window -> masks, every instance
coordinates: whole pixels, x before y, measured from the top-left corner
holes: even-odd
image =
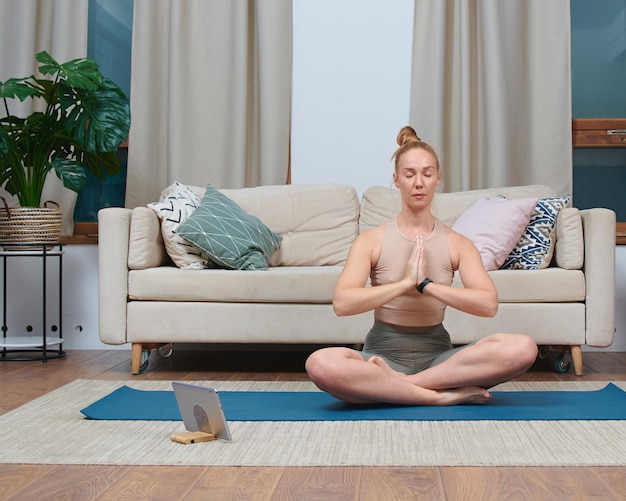
[[[571,0],[572,66],[572,109],[574,118],[626,118],[626,0],[604,0],[598,3],[585,0]],[[97,61],[103,74],[112,79],[130,96],[130,88],[133,0],[89,0],[88,41],[88,56]],[[574,204],[581,209],[593,207],[607,207],[616,211],[618,221],[626,221],[626,201],[621,188],[626,186],[626,148],[573,148],[573,192]],[[123,169],[120,174],[103,182],[89,174],[85,189],[79,194],[74,216],[75,222],[96,222],[98,210],[103,207],[124,205],[126,178],[126,152],[123,148],[120,152]]]
[[[590,2],[586,0],[571,0],[572,108],[573,118],[626,118],[626,0],[604,0],[600,2]],[[615,210],[618,221],[626,221],[626,197],[622,194],[626,183],[626,143],[624,147],[574,148],[573,157],[574,205],[579,208],[606,207]]]
[[[129,99],[130,95],[131,53],[133,10],[133,0],[89,0],[88,35],[88,44],[87,55],[98,63],[101,73],[115,82],[124,92]],[[97,213],[100,208],[114,206],[124,206],[126,182],[126,167],[127,153],[126,148],[122,148],[119,153],[122,169],[120,173],[103,181],[88,173],[85,187],[78,195],[74,216],[75,222],[97,222]]]

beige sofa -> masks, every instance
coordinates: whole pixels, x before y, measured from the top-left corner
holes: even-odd
[[[143,349],[167,343],[361,344],[373,320],[371,312],[350,317],[336,317],[331,304],[333,289],[351,244],[359,232],[375,226],[398,213],[400,207],[399,192],[388,187],[373,187],[365,191],[360,201],[354,187],[335,184],[273,186],[220,191],[283,237],[281,248],[272,255],[269,270],[181,269],[172,264],[165,249],[156,212],[147,207],[102,209],[99,214],[99,334],[102,342],[115,345],[132,343],[131,372],[139,374]],[[537,270],[500,269],[489,272],[499,292],[499,309],[494,318],[473,317],[449,308],[444,322],[456,344],[471,342],[494,332],[519,332],[528,334],[541,346],[569,346],[576,374],[583,373],[581,345],[604,347],[611,345],[614,334],[615,213],[606,209],[560,211],[556,224],[554,255],[550,267]],[[477,199],[502,195],[510,199],[557,196],[549,187],[538,185],[437,194],[434,205],[435,215],[450,226]],[[192,187],[200,196],[204,189]]]

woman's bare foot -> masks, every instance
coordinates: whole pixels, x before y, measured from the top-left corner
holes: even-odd
[[[434,405],[448,405],[471,404],[485,404],[490,401],[492,396],[490,392],[485,389],[480,387],[473,386],[464,388],[441,390],[437,391],[438,395],[437,401]]]
[[[471,404],[483,404],[488,403],[492,396],[490,392],[483,388],[474,386],[452,389],[438,390],[434,390],[437,395],[436,402],[432,405],[448,405]],[[402,379],[410,380],[409,376],[401,372],[395,371],[388,365],[384,359],[375,355],[368,359],[368,362],[376,365],[384,370],[388,375]]]
[[[376,365],[381,368],[391,376],[402,378],[407,378],[407,375],[401,372],[393,370],[387,363],[385,360],[378,356],[375,355],[370,357],[367,361]]]

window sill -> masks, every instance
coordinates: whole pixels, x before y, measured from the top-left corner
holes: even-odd
[[[626,222],[617,222],[616,227],[616,245],[626,245]]]
[[[62,236],[60,239],[60,243],[64,245],[83,244],[98,245],[98,222],[76,222],[74,225],[74,234],[71,236]]]

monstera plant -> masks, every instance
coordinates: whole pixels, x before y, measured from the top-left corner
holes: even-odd
[[[0,97],[3,101],[4,115],[0,120],[0,184],[8,193],[17,197],[22,207],[40,207],[45,178],[53,171],[67,188],[78,193],[85,185],[87,169],[101,180],[122,170],[116,153],[121,143],[127,138],[130,125],[130,111],[126,96],[116,84],[102,75],[95,61],[87,58],[73,60],[60,64],[43,50],[35,55],[41,76],[12,78],[0,83]],[[9,102],[16,99],[23,101],[29,99],[41,101],[41,105],[32,107],[37,110],[22,118],[11,114]]]

